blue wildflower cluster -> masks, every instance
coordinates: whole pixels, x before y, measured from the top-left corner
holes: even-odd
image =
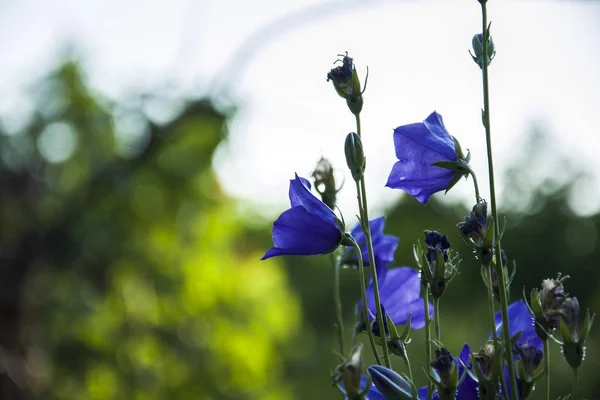
[[[469,165],[470,153],[465,155],[457,139],[449,134],[441,115],[434,111],[421,122],[401,125],[394,129],[392,140],[398,161],[391,165],[386,187],[402,190],[425,205],[436,192],[451,190],[462,178],[471,178],[474,184],[475,204],[470,215],[457,224],[457,234],[470,246],[481,265],[482,281],[487,290],[489,313],[488,327],[490,335],[474,349],[466,343],[456,357],[441,341],[440,302],[451,281],[457,277],[461,259],[453,250],[448,236],[436,230],[425,230],[423,243],[413,243],[415,268],[408,266],[394,266],[394,254],[399,244],[399,237],[384,233],[385,217],[369,218],[365,177],[366,162],[362,141],[360,119],[366,83],[362,87],[353,59],[346,53],[327,75],[338,95],[343,98],[356,121],[356,132],[349,132],[343,147],[348,168],[355,183],[358,209],[358,223],[348,232],[343,217],[336,206],[337,188],[332,165],[325,159],[321,159],[312,175],[319,199],[312,193],[309,181],[296,174],[289,187],[290,208],[273,223],[273,247],[266,252],[262,259],[285,255],[306,256],[334,253],[335,284],[339,286],[339,271],[343,266],[355,272],[362,288],[356,297],[356,317],[352,339],[352,350],[347,353],[338,287],[336,294],[337,327],[341,361],[332,374],[333,383],[345,398],[352,400],[431,399],[528,399],[539,381],[545,380],[546,399],[557,398],[550,391],[550,365],[548,361],[550,341],[557,342],[574,374],[572,399],[578,400],[577,371],[585,356],[585,345],[594,317],[588,309],[583,326],[579,326],[579,301],[564,290],[565,277],[544,280],[540,289],[534,289],[529,298],[509,303],[508,292],[516,269],[509,273],[508,259],[500,241],[504,233],[499,227],[494,187],[489,112],[488,67],[496,53],[489,31],[485,0],[479,0],[482,10],[482,32],[473,37],[473,60],[481,68],[484,90],[482,120],[488,146],[490,193],[488,201],[481,196],[475,174]],[[424,330],[427,367],[423,368],[428,383],[420,388],[416,386],[409,355],[412,330]],[[364,346],[360,338],[367,338],[375,362],[365,368],[363,361]],[[400,374],[391,367],[392,355],[403,359],[406,369]],[[554,336],[556,329],[562,333],[562,341]]]

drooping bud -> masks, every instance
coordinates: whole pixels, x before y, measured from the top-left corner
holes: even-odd
[[[366,161],[363,148],[362,141],[359,135],[354,132],[350,132],[346,138],[344,147],[347,165],[351,172],[352,176],[355,181],[359,181],[364,175]]]
[[[336,185],[333,168],[330,162],[326,159],[322,157],[319,161],[315,169],[312,174],[315,190],[319,193],[324,204],[333,210],[335,209],[337,197],[337,193],[342,189],[336,187]]]
[[[403,400],[410,400],[418,398],[417,391],[413,384],[408,381],[392,370],[382,366],[376,365],[372,365],[368,367],[368,371],[372,379],[373,383],[379,391],[386,399]]]

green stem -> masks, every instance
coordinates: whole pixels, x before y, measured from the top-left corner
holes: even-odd
[[[436,340],[441,341],[441,337],[440,318],[439,307],[440,301],[439,303],[440,298],[434,298],[434,310],[435,328]]]
[[[469,173],[471,176],[473,180],[474,184],[474,188],[476,199],[476,203],[479,203],[480,199],[481,200],[478,182],[476,175],[473,170],[469,168]]]
[[[409,359],[408,355],[405,359],[407,366],[407,368],[409,372],[409,377],[411,382],[414,382],[413,377],[412,369],[410,361],[410,357]]]
[[[431,321],[429,307],[429,284],[426,284],[425,289],[424,298],[425,320],[425,326],[426,348],[426,359],[428,367],[432,359],[431,350],[431,335],[430,331]],[[428,379],[428,400],[433,400],[433,385]]]
[[[346,355],[345,351],[344,338],[344,327],[342,311],[342,307],[340,291],[340,263],[336,259],[336,257],[332,251],[331,256],[331,260],[334,265],[334,300],[336,313],[338,338],[340,354],[340,357],[344,357]]]
[[[493,333],[493,338],[495,342],[497,340],[497,336],[495,320],[495,310],[494,303],[493,286],[491,266],[484,266],[487,270],[488,274],[487,275],[488,283],[487,287],[488,303],[490,319],[491,328]]]
[[[501,251],[499,223],[496,201],[491,137],[489,99],[489,88],[487,43],[489,36],[487,17],[486,0],[480,0],[482,12],[483,54],[482,70],[483,90],[484,116],[483,120],[486,133],[486,141],[488,164],[491,210],[494,221],[494,237],[496,241],[496,253],[498,280],[503,326],[503,335],[504,343],[510,343],[510,335],[508,315],[508,297],[501,259]],[[517,385],[512,348],[511,346],[506,346],[506,358],[508,365],[510,377],[511,387],[516,392]]]
[[[366,280],[364,272],[364,268],[362,258],[362,254],[360,248],[357,243],[353,240],[353,247],[357,255],[358,262],[358,266],[361,288],[361,294],[363,305],[363,320],[365,321],[366,325],[367,332],[375,359],[378,365],[381,365],[380,357],[378,353],[371,326],[369,317],[367,300],[366,291]]]
[[[365,179],[363,175],[359,182],[356,182],[356,189],[360,196],[358,196],[359,202],[359,207],[361,219],[361,226],[365,235],[371,269],[371,273],[378,325],[382,334],[382,345],[384,358],[386,367],[392,369],[391,362],[387,341],[387,333],[385,332],[384,317],[381,308],[381,304],[375,259],[369,221]],[[355,114],[357,130],[357,134],[361,136],[361,131],[360,114]]]
[[[546,400],[550,400],[550,359],[549,344],[549,340],[547,337],[544,341],[544,357],[545,361],[544,374],[546,383],[545,387],[546,391]]]
[[[579,398],[578,376],[578,368],[573,368],[573,384],[571,400],[578,400]]]

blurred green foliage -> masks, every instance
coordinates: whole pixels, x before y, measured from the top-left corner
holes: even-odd
[[[76,62],[68,62],[36,84],[34,114],[17,129],[0,126],[0,315],[1,397],[7,399],[265,399],[338,398],[328,376],[339,361],[334,341],[333,274],[328,257],[284,257],[262,262],[258,260],[270,245],[270,220],[259,224],[238,211],[238,202],[222,193],[212,169],[212,154],[226,138],[226,127],[235,110],[218,110],[209,99],[164,99],[158,95],[141,97],[134,105],[109,101],[91,92]],[[506,192],[508,230],[503,243],[510,260],[515,259],[519,270],[512,287],[512,300],[559,272],[572,275],[566,290],[579,298],[583,309],[600,310],[598,259],[600,216],[579,217],[569,209],[570,182],[550,180],[537,185],[522,177],[529,167],[531,149],[539,148],[546,138],[538,137],[524,151],[518,165],[507,172],[513,184]],[[447,234],[464,259],[459,277],[453,281],[442,301],[442,338],[451,351],[458,352],[466,340],[475,350],[487,340],[485,291],[476,260],[457,234],[455,226],[470,211],[464,205],[438,202],[439,194],[425,207],[407,196],[387,212],[386,232],[402,238],[396,256],[397,265],[413,266],[412,245],[423,238],[423,229],[438,229]],[[348,340],[353,324],[359,284],[354,270],[343,271],[342,290]],[[581,384],[584,395],[600,393],[600,383],[593,380],[600,340],[594,328],[588,347],[590,356],[583,366]],[[571,375],[556,345],[552,347],[553,385],[556,396],[569,393]],[[419,372],[424,361],[422,332],[416,331],[409,350],[420,386],[426,382]],[[165,117],[147,112],[148,104],[174,111]],[[402,363],[396,358],[393,364],[402,372]],[[525,205],[523,192],[530,194]],[[567,176],[578,176],[573,169]]]

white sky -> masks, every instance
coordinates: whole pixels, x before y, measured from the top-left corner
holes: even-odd
[[[402,1],[322,1],[283,2],[272,0],[186,0],[156,1],[0,0],[0,113],[5,123],[16,125],[28,108],[25,92],[35,78],[47,71],[69,44],[81,53],[93,88],[113,98],[172,87],[181,93],[200,94],[226,79],[232,97],[242,105],[231,126],[230,141],[219,150],[215,161],[224,189],[273,217],[287,207],[288,180],[295,172],[308,176],[321,155],[328,157],[344,176],[343,140],[347,132],[355,130],[353,118],[325,78],[337,54],[348,50],[362,74],[369,65],[370,75],[362,117],[370,204],[378,210],[402,194],[383,187],[395,159],[391,133],[396,126],[423,120],[434,109],[443,115],[447,129],[472,151],[472,165],[478,174],[483,193],[487,192],[485,141],[480,119],[481,97],[481,74],[467,52],[473,35],[481,30],[479,3],[475,0]],[[600,2],[490,0],[488,10],[498,54],[491,67],[492,125],[497,175],[508,165],[531,123],[542,122],[552,135],[543,158],[553,173],[559,173],[558,154],[569,154],[587,168],[596,184],[581,183],[575,205],[582,214],[594,211],[600,206],[600,93]],[[301,23],[285,19],[285,29],[273,30],[257,49],[244,41],[272,21],[313,5],[319,11]],[[349,175],[346,189],[341,193],[340,206],[346,215],[354,215],[355,196]],[[472,200],[472,183],[463,181],[447,196],[449,200]],[[224,75],[225,67],[231,65],[237,73],[233,76]],[[240,53],[241,45],[251,54]]]

